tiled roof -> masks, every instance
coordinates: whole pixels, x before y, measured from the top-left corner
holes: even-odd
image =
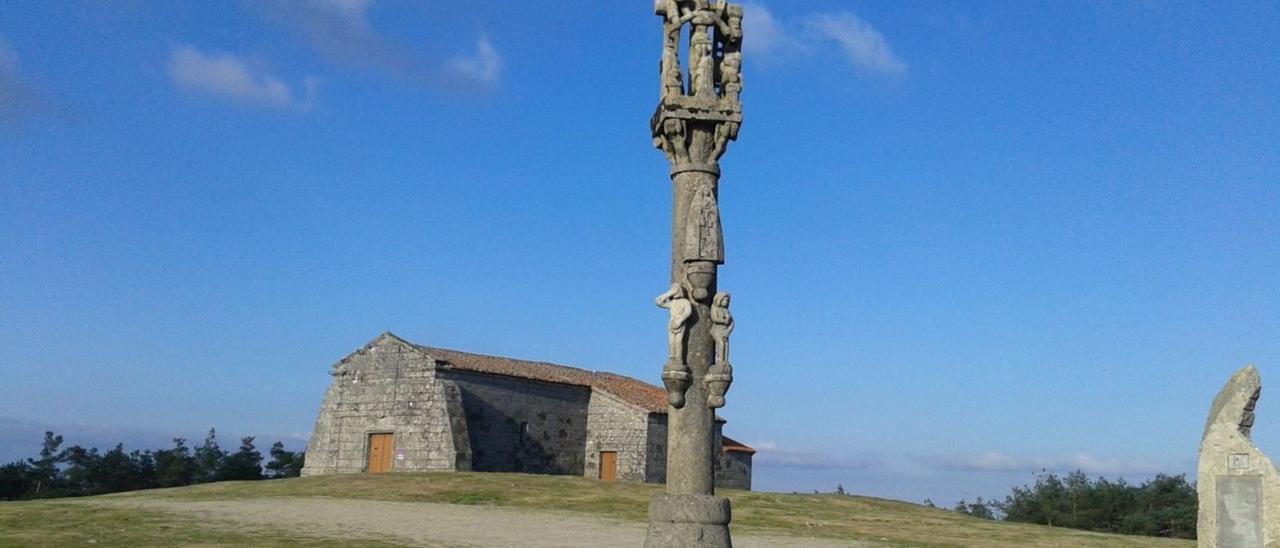
[[[529,361],[462,352],[453,350],[414,345],[431,356],[448,364],[457,369],[557,383],[584,386],[601,390],[652,413],[667,413],[667,403],[664,389],[633,378],[606,372],[592,371],[550,363]]]
[[[756,450],[726,436],[722,436],[722,446],[725,451],[732,452],[745,452],[753,454],[756,453]]]

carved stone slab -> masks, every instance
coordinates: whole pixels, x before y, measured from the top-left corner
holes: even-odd
[[[1255,409],[1261,394],[1261,384],[1258,372],[1253,366],[1246,366],[1235,373],[1213,401],[1202,438],[1199,457],[1197,490],[1199,499],[1198,544],[1199,548],[1280,548],[1280,474],[1272,463],[1250,440],[1255,420]]]

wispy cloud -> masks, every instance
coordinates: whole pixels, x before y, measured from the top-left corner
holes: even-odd
[[[753,459],[754,463],[766,466],[801,468],[846,469],[862,469],[880,466],[882,462],[880,458],[874,455],[865,454],[838,456],[827,453],[784,447],[770,441],[749,443],[757,452]]]
[[[1130,458],[1101,457],[1084,452],[1061,456],[1016,457],[997,452],[987,452],[975,455],[940,457],[925,459],[933,466],[940,469],[955,471],[994,472],[1034,472],[1046,470],[1062,473],[1077,470],[1093,475],[1117,475],[1124,474],[1139,475],[1152,474],[1165,471],[1163,467],[1156,463]]]
[[[742,24],[744,36],[750,38],[744,40],[742,46],[747,53],[765,53],[778,50],[795,49],[798,44],[792,37],[783,30],[770,11],[762,5],[754,3],[745,3],[743,7],[744,11]]]
[[[269,0],[245,3],[249,8],[260,13],[271,21],[284,25],[307,41],[310,46],[330,62],[357,67],[373,67],[398,72],[414,70],[412,61],[407,53],[388,43],[374,30],[368,19],[368,13],[373,0],[303,0],[299,1]]]
[[[475,51],[471,53],[432,57],[399,44],[380,33],[370,22],[369,13],[374,7],[374,0],[308,0],[296,2],[273,0],[246,4],[266,18],[291,30],[303,39],[328,62],[351,69],[379,71],[401,80],[437,89],[450,90],[457,88],[470,89],[476,86],[493,87],[500,82],[502,71],[502,56],[487,37],[480,37]]]
[[[876,470],[886,473],[926,475],[939,471],[946,472],[1032,473],[1046,470],[1062,474],[1078,469],[1090,475],[1124,476],[1143,476],[1170,471],[1169,467],[1159,463],[1132,458],[1099,456],[1086,452],[1057,456],[1014,456],[994,451],[968,455],[946,455],[890,454],[868,451],[837,454],[805,447],[785,447],[771,441],[761,441],[748,444],[757,450],[753,462],[768,467],[846,470]]]
[[[455,56],[449,59],[446,64],[446,70],[461,81],[468,81],[483,86],[491,86],[497,84],[502,68],[502,58],[490,43],[487,37],[482,36],[478,41],[475,52],[471,54]]]
[[[17,50],[0,34],[0,127],[9,128],[20,128],[33,119],[43,116],[61,116],[66,114],[65,110],[29,82],[24,75]]]
[[[896,77],[905,75],[908,67],[892,50],[884,36],[867,22],[851,12],[844,12],[839,14],[817,15],[806,21],[805,26],[813,31],[815,35],[826,38],[838,44],[848,61],[858,70],[866,74]]]
[[[802,15],[783,21],[778,20],[766,7],[757,3],[746,3],[744,7],[744,49],[759,54],[780,53],[817,55],[831,45],[840,50],[845,61],[863,76],[897,78],[905,76],[909,69],[908,64],[895,53],[885,36],[872,25],[851,11]],[[808,41],[798,40],[788,29],[800,29]]]
[[[238,57],[224,52],[204,53],[189,45],[177,45],[172,48],[169,59],[168,72],[173,83],[180,88],[196,91],[242,103],[285,109],[307,110],[313,106],[318,79],[314,77],[307,77],[296,90],[278,78],[261,70],[254,70]]]

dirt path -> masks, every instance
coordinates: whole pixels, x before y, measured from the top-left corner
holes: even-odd
[[[86,503],[164,512],[192,517],[218,525],[285,530],[309,537],[336,539],[380,539],[390,542],[429,546],[468,547],[587,547],[642,546],[646,525],[562,512],[499,507],[321,498],[273,498],[229,501],[190,501],[155,499],[102,499]],[[814,547],[859,546],[847,542],[734,533],[734,545],[740,548],[763,547]]]

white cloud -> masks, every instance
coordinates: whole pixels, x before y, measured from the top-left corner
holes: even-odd
[[[478,41],[475,52],[468,55],[455,56],[449,59],[446,64],[446,70],[456,78],[484,86],[493,86],[498,82],[502,68],[502,60],[500,55],[492,46],[487,38],[482,36]]]
[[[813,16],[805,22],[805,26],[819,36],[829,39],[839,45],[846,57],[855,68],[863,73],[895,77],[905,75],[908,68],[905,62],[895,55],[884,36],[868,23],[851,12]]]
[[[169,75],[174,84],[182,88],[198,91],[244,103],[255,104],[286,109],[309,109],[313,104],[318,78],[308,77],[303,81],[300,93],[279,79],[262,71],[254,71],[239,58],[228,53],[203,53],[189,45],[179,45],[172,48],[168,66]]]
[[[743,8],[744,12],[742,20],[744,40],[742,46],[747,53],[766,53],[777,50],[788,49],[794,49],[797,45],[794,39],[783,31],[771,12],[762,5],[754,3],[744,3]]]
[[[845,456],[841,457],[819,452],[815,452],[782,447],[770,441],[748,443],[757,451],[753,459],[754,463],[766,466],[801,468],[862,469],[879,466],[883,463],[878,457],[867,455]]]
[[[363,20],[367,11],[369,6],[372,4],[372,0],[312,0],[311,3],[323,9],[328,9],[338,13],[344,14],[355,19]]]
[[[894,53],[885,36],[858,15],[848,11],[800,16],[788,21],[779,21],[763,4],[747,3],[744,7],[743,31],[744,35],[743,49],[759,54],[784,53],[792,55],[811,55],[820,53],[830,46],[839,48],[847,62],[861,74],[868,76],[901,77],[908,73],[908,65]],[[804,30],[806,41],[801,41],[789,31],[790,27]]]
[[[982,454],[956,457],[945,457],[930,459],[932,465],[941,469],[957,471],[1006,472],[1035,472],[1046,470],[1061,473],[1079,470],[1091,475],[1150,474],[1161,472],[1163,467],[1155,463],[1129,458],[1104,458],[1083,452],[1065,456],[1047,457],[1014,457],[998,452],[987,452]]]

